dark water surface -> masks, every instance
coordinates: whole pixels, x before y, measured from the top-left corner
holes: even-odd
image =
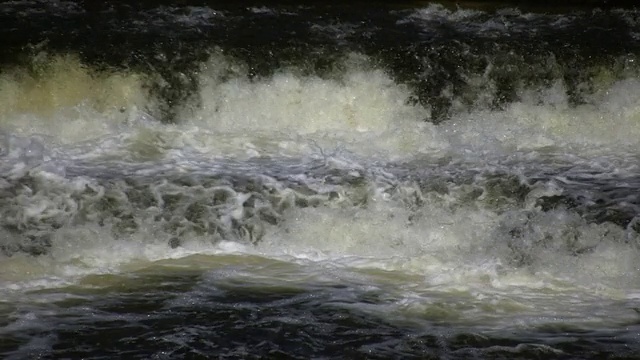
[[[6,359],[353,358],[533,359],[638,358],[640,351],[639,147],[640,143],[640,13],[631,7],[510,7],[498,4],[361,3],[280,3],[7,1],[0,4],[0,354]]]

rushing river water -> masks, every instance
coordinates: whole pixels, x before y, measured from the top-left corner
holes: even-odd
[[[638,358],[640,343],[640,11],[625,9],[578,9],[545,13],[510,8],[482,10],[428,4],[274,5],[237,4],[36,1],[20,0],[0,4],[0,353],[6,359],[382,358],[505,359]]]

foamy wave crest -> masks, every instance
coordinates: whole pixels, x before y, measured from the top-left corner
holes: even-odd
[[[342,147],[357,154],[403,156],[438,150],[446,147],[446,142],[439,140],[433,126],[425,121],[429,112],[422,107],[408,103],[411,93],[407,87],[396,83],[382,70],[372,68],[363,64],[367,60],[355,54],[345,61],[346,71],[335,78],[326,79],[315,76],[299,76],[295,70],[282,70],[271,77],[251,80],[242,71],[229,75],[237,66],[221,55],[214,55],[204,66],[201,74],[200,107],[188,108],[183,112],[182,123],[206,130],[212,139],[202,139],[201,147],[213,146],[217,143],[230,141],[249,151],[263,146],[272,147],[285,154],[292,150],[305,152],[317,146],[335,149]]]
[[[113,132],[115,128],[129,121],[132,110],[146,107],[150,98],[144,88],[143,77],[134,73],[94,70],[83,64],[77,57],[72,55],[52,56],[43,54],[31,60],[29,66],[17,67],[4,71],[0,76],[0,124],[3,130],[18,135],[45,135],[60,143],[74,143],[102,137]]]
[[[479,110],[457,114],[441,126],[441,130],[448,135],[449,141],[456,147],[484,151],[497,151],[501,153],[512,151],[547,150],[551,149],[584,153],[585,150],[591,153],[636,146],[640,140],[640,97],[638,91],[640,84],[636,79],[624,79],[613,83],[591,98],[590,103],[573,106],[569,104],[566,90],[562,82],[558,81],[551,88],[532,90],[524,90],[521,100],[507,105],[504,110]]]

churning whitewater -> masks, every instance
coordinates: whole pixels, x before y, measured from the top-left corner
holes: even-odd
[[[640,82],[639,78],[640,30],[637,10],[574,10],[561,14],[504,9],[449,8],[439,5],[278,5],[92,4],[65,2],[16,1],[0,3],[0,193],[0,352],[6,358],[410,358],[633,358],[640,350],[640,197]]]

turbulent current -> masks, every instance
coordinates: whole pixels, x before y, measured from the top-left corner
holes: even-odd
[[[465,7],[423,3],[274,3],[179,1],[172,2],[20,1],[0,2],[0,355],[7,359],[258,359],[391,359],[535,359],[638,358],[640,345],[640,12],[633,9],[521,9],[505,7]]]

